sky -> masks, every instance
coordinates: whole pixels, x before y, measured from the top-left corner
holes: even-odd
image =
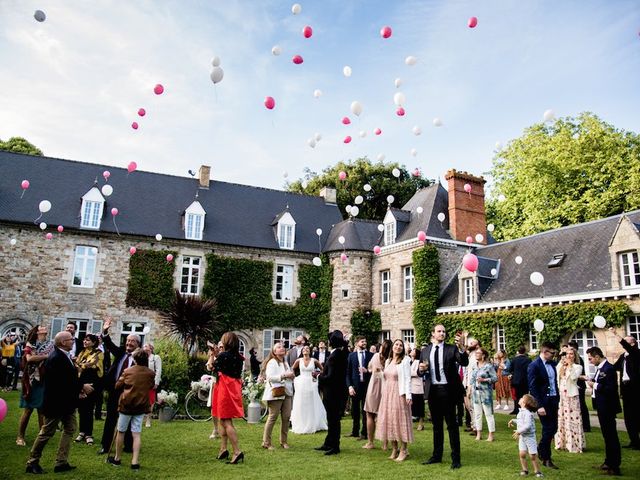
[[[211,166],[214,180],[275,188],[302,177],[305,166],[317,173],[336,162],[365,156],[420,169],[427,178],[441,178],[449,168],[487,176],[497,149],[523,134],[524,129],[543,120],[543,113],[550,108],[558,118],[590,111],[620,129],[640,132],[640,3],[636,0],[407,0],[317,0],[301,2],[302,12],[294,16],[291,1],[247,0],[62,1],[0,0],[0,139],[24,136],[48,156],[122,167],[135,160],[141,170],[184,176],[204,163]],[[213,56],[219,56],[225,77],[215,86],[210,78]],[[404,117],[397,116],[394,94],[400,91],[406,96]],[[364,107],[360,116],[353,115],[349,107],[356,100]],[[385,40],[379,33],[383,25],[392,27],[392,36]],[[46,12],[46,21],[37,23],[33,15],[36,9]],[[273,111],[263,106],[267,95],[276,99]],[[306,24],[313,28],[312,38],[304,38],[301,31]],[[313,149],[307,141],[318,133],[322,138]],[[404,63],[409,54],[418,58],[414,67]],[[156,83],[165,86],[163,95],[153,94]],[[282,54],[274,57],[271,52],[274,45],[281,46]],[[471,16],[479,19],[476,28],[467,27]],[[291,61],[296,54],[305,60],[298,66]],[[350,78],[343,74],[344,65],[353,69]],[[420,126],[421,135],[413,135],[413,126]],[[350,144],[342,143],[347,134],[354,138]],[[136,115],[140,107],[146,110],[144,118]],[[312,94],[317,88],[323,93],[318,99]],[[351,125],[340,122],[347,115]]]

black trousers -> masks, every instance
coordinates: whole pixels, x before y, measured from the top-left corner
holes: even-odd
[[[640,388],[634,387],[631,383],[625,382],[621,382],[621,389],[625,425],[629,436],[631,447],[640,448],[640,411],[638,408],[638,403],[640,400]]]
[[[330,392],[326,392],[324,396],[323,401],[327,415],[328,431],[324,442],[324,446],[332,449],[339,450],[340,448],[340,441],[341,425],[340,421],[344,412],[346,402],[333,398],[333,394]]]
[[[612,469],[617,470],[620,468],[621,458],[621,449],[616,426],[616,420],[615,413],[607,411],[602,411],[598,410],[598,419],[600,424],[601,432],[603,436],[605,444],[605,456],[604,463]]]
[[[85,398],[80,400],[78,405],[79,419],[79,432],[83,433],[87,436],[93,436],[93,422],[94,424],[93,412],[96,399],[96,392],[94,391]]]
[[[516,398],[514,402],[514,411],[518,411],[519,408],[518,403],[521,398],[526,394],[528,393],[528,385],[526,384],[511,384],[514,389]]]
[[[540,460],[551,460],[552,451],[551,446],[558,428],[558,416],[559,396],[548,397],[547,401],[547,405],[545,408],[546,414],[539,417],[542,427],[542,432],[540,440],[538,444],[538,452]]]
[[[586,403],[585,396],[585,389],[579,389],[579,398],[581,414],[583,429],[586,433],[591,431],[590,416],[588,408]]]
[[[361,381],[356,391],[356,395],[351,397],[351,414],[353,422],[351,435],[356,436],[360,435],[366,438],[367,434],[367,429],[366,414],[364,410],[364,407],[367,389],[367,384]],[[360,422],[362,419],[362,425],[360,430]]]
[[[443,455],[444,431],[444,422],[446,421],[451,451],[451,458],[453,462],[460,462],[460,442],[459,429],[456,420],[456,406],[458,402],[458,398],[454,398],[448,390],[446,385],[430,385],[428,403],[431,414],[433,429],[433,443],[434,445],[432,457],[437,460],[441,460]]]
[[[112,390],[108,392],[107,407],[107,412],[104,424],[104,428],[101,443],[103,449],[107,451],[111,450],[111,444],[114,439],[114,435],[119,415],[118,410],[118,403],[120,392]],[[124,451],[131,451],[133,441],[130,428],[130,426],[125,434],[124,443]]]

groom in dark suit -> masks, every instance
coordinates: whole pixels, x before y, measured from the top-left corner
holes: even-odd
[[[350,398],[351,396],[351,412],[353,423],[350,437],[357,437],[362,440],[367,439],[367,429],[366,414],[364,410],[365,399],[371,375],[367,368],[373,354],[367,350],[367,341],[365,336],[357,336],[355,340],[355,348],[353,352],[349,354],[347,368],[347,382]],[[360,421],[362,417],[362,426],[360,431]]]
[[[425,375],[424,389],[431,413],[433,426],[433,440],[434,446],[433,453],[430,459],[426,460],[423,464],[433,464],[442,462],[444,437],[443,421],[446,421],[450,441],[452,463],[451,468],[456,469],[461,467],[459,430],[456,419],[456,406],[464,395],[464,390],[458,370],[460,366],[467,366],[469,362],[467,353],[463,349],[460,335],[455,335],[455,346],[445,344],[446,332],[444,325],[438,324],[432,329],[432,343],[421,350],[419,369],[421,373]]]
[[[600,425],[605,444],[605,462],[599,467],[609,475],[620,476],[621,451],[616,422],[616,414],[621,412],[618,390],[617,374],[613,366],[607,361],[599,347],[592,347],[587,350],[588,362],[596,368],[595,378],[587,383],[592,389],[593,405],[597,412]]]

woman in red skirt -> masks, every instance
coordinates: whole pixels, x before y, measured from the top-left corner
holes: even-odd
[[[233,454],[227,464],[236,464],[244,459],[244,453],[239,449],[238,436],[232,421],[233,418],[242,418],[244,414],[242,398],[242,371],[245,360],[239,352],[239,338],[232,332],[225,332],[220,341],[223,345],[225,351],[218,355],[213,366],[214,373],[217,377],[216,386],[213,393],[212,408],[213,416],[219,418],[220,424],[219,428],[221,439],[221,444],[218,459],[225,459],[229,457],[229,452],[227,448],[227,441],[232,444]]]

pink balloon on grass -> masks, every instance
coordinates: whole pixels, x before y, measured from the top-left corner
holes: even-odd
[[[304,61],[302,56],[300,55],[296,55],[292,57],[292,62],[297,65],[302,64]]]
[[[264,104],[267,109],[272,110],[275,106],[275,101],[273,97],[269,96],[267,96],[266,98],[265,96]]]
[[[52,240],[53,236],[54,235],[50,232],[48,232],[45,236],[46,240]]]
[[[349,125],[351,122],[349,118],[349,117],[344,116],[346,117],[341,118],[343,119],[341,120],[344,125]]]
[[[112,217],[113,216],[117,216],[119,212],[118,208],[114,207],[111,210]]]
[[[385,26],[381,28],[380,33],[381,37],[386,39],[390,38],[392,34],[392,30],[391,27],[387,26]]]
[[[23,190],[27,190],[29,188],[30,184],[30,182],[26,179],[21,182],[21,187]]]
[[[132,129],[137,130],[139,127],[138,123],[134,121],[131,125]]]
[[[464,267],[470,272],[474,272],[477,270],[479,262],[477,256],[471,253],[467,253],[463,258],[462,262]]]
[[[381,136],[382,130],[380,128],[375,128],[374,133],[379,136],[380,134]]]
[[[469,28],[474,28],[477,26],[478,22],[478,21],[477,17],[474,16],[469,18],[468,23]]]
[[[137,164],[135,161],[131,161],[128,165],[127,167],[128,173],[130,173],[134,172],[137,168]]]
[[[303,27],[302,31],[303,35],[305,38],[309,38],[312,36],[313,32],[312,27],[307,25],[308,26]]]
[[[160,95],[164,92],[164,88],[162,84],[156,84],[154,88],[154,92],[156,95]]]
[[[404,116],[405,114],[406,113],[404,108],[403,107],[399,107],[396,111],[397,116]]]
[[[467,183],[466,185],[465,183],[463,189],[464,187],[465,192],[470,193],[472,189],[471,185]]]
[[[346,144],[350,143],[352,141],[352,137],[350,136],[346,136],[343,141]]]
[[[172,254],[168,254],[166,257],[166,261],[168,262],[172,262],[174,258]]]
[[[138,115],[141,117],[144,117],[146,113],[145,109],[144,108],[140,108],[138,111]]]
[[[310,298],[312,299],[316,299],[317,298],[317,294],[315,292],[311,292],[310,294]]]
[[[134,255],[135,254],[137,250],[136,247],[133,246],[129,248],[129,251],[130,255]]]
[[[61,225],[60,224],[57,228],[57,230],[60,234],[61,233],[64,231],[64,227]]]
[[[417,235],[417,237],[418,241],[423,242],[425,242],[426,238],[426,233],[423,231],[419,231]]]
[[[381,252],[381,247],[377,245],[375,246],[374,246],[373,250],[374,254],[379,255]]]
[[[347,173],[344,171],[340,171],[339,174],[339,179],[343,181],[347,178]]]

